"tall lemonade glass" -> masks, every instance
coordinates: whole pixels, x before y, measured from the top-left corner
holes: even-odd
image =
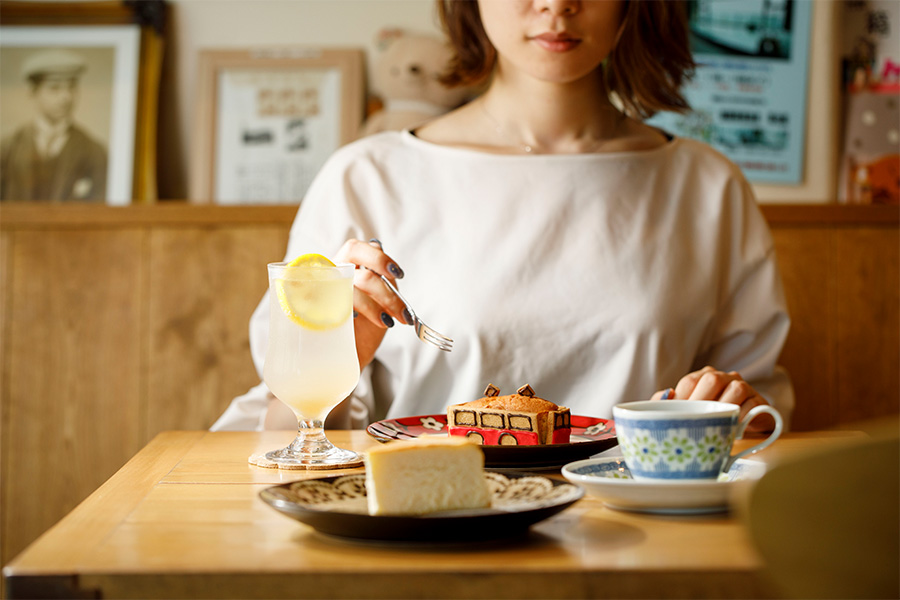
[[[352,315],[354,264],[336,265],[321,255],[305,255],[288,263],[273,263],[268,265],[270,300],[269,336],[264,368],[264,380],[274,395],[294,412],[298,421],[298,436],[288,447],[266,453],[265,458],[285,468],[334,468],[360,462],[358,453],[335,447],[324,434],[324,422],[327,416],[357,385],[360,373],[355,344]]]

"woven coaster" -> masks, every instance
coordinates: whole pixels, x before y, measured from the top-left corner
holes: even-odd
[[[277,463],[266,458],[264,454],[253,454],[248,459],[249,464],[263,468],[287,470],[333,470],[360,467],[364,465],[362,459],[334,464],[310,465],[299,465],[283,464]]]

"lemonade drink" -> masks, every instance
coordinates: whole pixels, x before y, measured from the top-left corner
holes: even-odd
[[[260,466],[293,469],[349,468],[363,465],[361,457],[354,451],[335,447],[324,433],[324,421],[331,410],[352,392],[358,381],[359,367],[355,344],[352,314],[354,265],[336,265],[322,255],[308,253],[289,262],[268,264],[270,291],[269,335],[263,375],[270,390],[295,413],[298,423],[298,436],[287,447],[267,452],[262,457],[250,456],[251,463]]]
[[[353,265],[339,266],[308,265],[292,267],[279,263],[269,265],[270,285],[270,330],[264,369],[264,380],[274,395],[292,409],[298,419],[324,421],[330,411],[353,391],[359,379],[359,368],[354,339],[352,314],[353,283],[352,279]]]

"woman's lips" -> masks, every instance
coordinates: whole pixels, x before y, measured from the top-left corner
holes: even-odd
[[[580,43],[580,39],[563,34],[546,33],[530,37],[530,39],[539,46],[551,52],[565,52],[573,49]]]

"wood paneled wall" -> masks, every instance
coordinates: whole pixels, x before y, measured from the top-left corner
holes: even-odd
[[[14,206],[0,208],[0,539],[0,563],[4,564],[95,489],[160,430],[208,428],[233,397],[259,382],[249,356],[247,321],[266,287],[265,263],[282,258],[295,207],[237,207],[178,205],[126,207]],[[794,429],[816,429],[899,412],[900,308],[898,210],[884,207],[768,206],[763,209],[773,228],[794,325],[781,361],[792,374],[798,398]]]
[[[796,430],[822,429],[900,412],[900,236],[898,232],[898,207],[847,207],[841,206],[795,207],[769,206],[763,208],[772,229],[792,320],[791,330],[780,360],[793,379],[797,402],[792,427]]]
[[[0,525],[3,565],[122,466],[126,461],[162,429],[208,429],[233,397],[259,382],[249,356],[247,321],[268,284],[264,263],[283,258],[288,228],[297,207],[258,209],[178,206],[118,207],[4,207],[0,213],[2,376],[0,380]]]

